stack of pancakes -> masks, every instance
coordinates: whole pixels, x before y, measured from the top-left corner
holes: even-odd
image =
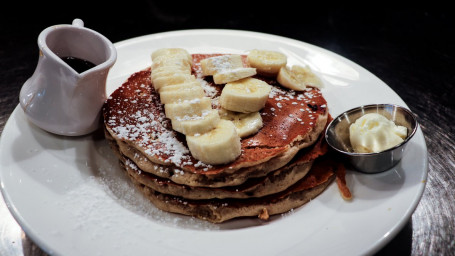
[[[166,118],[159,96],[152,86],[149,68],[134,74],[108,98],[103,109],[106,137],[130,178],[155,206],[165,211],[189,215],[216,223],[239,217],[258,216],[262,219],[266,219],[271,215],[283,213],[300,206],[320,194],[335,177],[335,164],[323,158],[327,151],[327,147],[321,135],[329,118],[326,102],[319,89],[309,87],[306,91],[298,92],[281,87],[274,79],[258,76],[254,76],[269,83],[273,88],[265,107],[260,111],[263,121],[263,127],[255,134],[241,140],[242,154],[233,162],[222,165],[208,165],[193,158],[186,145],[185,137],[172,129],[170,120]],[[200,74],[200,60],[214,55],[193,54],[193,72],[201,80],[206,94],[212,98],[213,107],[217,107],[217,100],[223,87],[213,83],[210,78],[203,78]]]

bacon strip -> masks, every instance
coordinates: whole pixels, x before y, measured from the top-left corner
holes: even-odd
[[[352,195],[350,190],[348,186],[347,185],[345,177],[346,173],[346,171],[345,167],[343,163],[338,163],[336,169],[336,182],[337,184],[341,195],[344,200],[350,200],[352,199]]]

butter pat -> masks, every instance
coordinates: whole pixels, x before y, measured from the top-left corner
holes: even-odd
[[[402,126],[397,126],[394,122],[379,114],[375,113],[370,113],[359,118],[349,127],[350,135],[350,141],[354,151],[360,153],[370,153],[383,151],[393,147],[403,142],[407,135],[407,128]]]

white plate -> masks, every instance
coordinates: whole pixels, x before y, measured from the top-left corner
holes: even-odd
[[[219,225],[211,224],[188,217],[161,212],[144,199],[125,177],[101,134],[72,138],[52,135],[41,130],[27,121],[21,109],[17,107],[4,128],[0,146],[0,176],[3,195],[11,212],[28,235],[46,251],[59,255],[270,255],[354,255],[374,253],[391,240],[409,219],[420,199],[424,189],[428,166],[426,145],[420,128],[411,141],[399,166],[380,174],[366,175],[349,171],[346,178],[355,198],[350,202],[343,201],[334,183],[322,194],[304,206],[265,222],[254,219],[234,221]],[[164,47],[184,47],[192,53],[211,53],[218,52],[243,53],[253,48],[278,50],[289,56],[289,64],[299,63],[310,65],[326,84],[323,93],[328,102],[330,113],[334,116],[355,106],[373,103],[393,103],[406,106],[404,102],[383,82],[363,68],[350,61],[331,52],[296,40],[254,32],[222,30],[190,30],[156,34],[132,39],[117,43],[118,60],[109,74],[107,92],[111,93],[131,74],[151,65],[150,55],[153,50]]]

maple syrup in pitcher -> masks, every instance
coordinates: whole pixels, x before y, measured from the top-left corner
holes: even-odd
[[[70,56],[66,56],[68,57],[61,57],[61,59],[77,72],[80,73],[82,73],[96,66],[96,65],[89,61],[82,59]]]

